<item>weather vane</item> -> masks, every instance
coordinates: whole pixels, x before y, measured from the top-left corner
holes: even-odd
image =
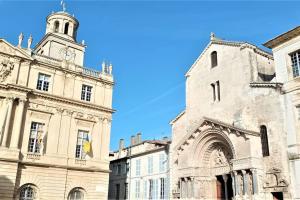
[[[64,0],[61,0],[61,3],[60,3],[62,7],[63,12],[67,11],[66,10],[66,2],[65,4]]]

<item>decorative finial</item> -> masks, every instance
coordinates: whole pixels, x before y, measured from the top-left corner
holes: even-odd
[[[28,44],[27,49],[30,50],[31,49],[31,45],[33,40],[31,33],[28,39]]]
[[[18,47],[22,48],[21,47],[24,36],[22,32],[21,32],[19,36],[18,45]]]
[[[81,44],[84,45],[85,44],[85,40],[82,40]]]
[[[215,33],[211,32],[210,36],[210,40],[214,40],[215,38]]]
[[[67,11],[66,10],[66,2],[65,4],[64,0],[61,0],[61,3],[60,3],[62,7],[63,12]]]

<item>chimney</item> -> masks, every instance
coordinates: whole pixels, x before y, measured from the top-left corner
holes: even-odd
[[[136,142],[137,144],[142,142],[141,133],[137,133],[136,138]]]
[[[131,137],[131,146],[135,144],[135,136],[133,134]]]
[[[124,150],[125,145],[124,147],[124,139],[120,139],[119,144],[119,150],[120,152],[123,148]]]

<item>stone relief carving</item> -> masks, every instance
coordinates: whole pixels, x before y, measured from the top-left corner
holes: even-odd
[[[267,188],[283,187],[287,187],[288,186],[288,182],[287,181],[283,176],[280,169],[276,168],[272,168],[268,171],[267,171],[264,183],[264,187]]]
[[[213,166],[215,166],[216,167],[229,165],[230,155],[228,152],[224,151],[224,149],[223,148],[219,148],[213,152]]]
[[[6,59],[1,61],[0,62],[0,82],[6,81],[5,80],[10,74],[14,67],[14,66],[13,62],[10,61]]]
[[[238,175],[239,189],[239,194],[243,194],[244,188],[243,179],[243,175],[241,174],[239,175]]]

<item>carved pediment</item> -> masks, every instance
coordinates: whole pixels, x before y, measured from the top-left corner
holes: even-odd
[[[9,55],[13,56],[17,56],[19,57],[28,59],[33,60],[29,54],[24,50],[20,48],[18,48],[14,46],[8,42],[3,39],[0,39],[0,53],[8,54]]]
[[[249,135],[256,136],[260,137],[260,134],[256,132],[244,129],[239,128],[222,122],[217,120],[212,119],[205,117],[204,116],[200,123],[196,126],[196,128],[191,130],[178,144],[175,148],[178,151],[182,151],[193,142],[196,138],[202,131],[207,129],[210,128],[214,129],[219,130],[226,133],[227,134],[234,134],[238,136],[244,137],[245,139],[249,139]]]

